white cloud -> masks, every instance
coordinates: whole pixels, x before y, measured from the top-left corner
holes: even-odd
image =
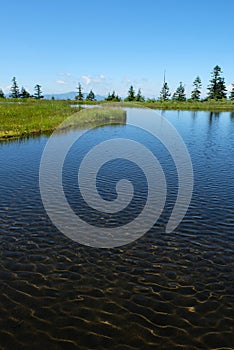
[[[105,76],[102,74],[98,75],[100,76],[95,76],[93,77],[89,75],[82,75],[82,77],[81,77],[87,86],[88,85],[93,84],[97,84],[103,82],[105,80]]]
[[[82,78],[87,86],[88,85],[90,84],[92,80],[91,79],[88,75],[83,75]]]
[[[62,80],[57,80],[56,83],[60,85],[65,85],[68,83],[66,81]]]
[[[230,92],[232,91],[233,87],[233,85],[231,84],[227,86],[227,91]]]

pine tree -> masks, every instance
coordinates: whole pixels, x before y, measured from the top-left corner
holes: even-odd
[[[224,79],[221,75],[222,73],[221,68],[217,65],[216,65],[213,70],[212,75],[212,79],[210,80],[210,84],[208,87],[209,92],[208,93],[208,99],[213,99],[217,100],[222,99],[226,99],[226,94],[227,89],[226,88]]]
[[[202,83],[200,78],[201,77],[197,76],[194,81],[193,84],[194,89],[191,93],[191,99],[197,101],[199,101],[200,100],[201,92]]]
[[[12,82],[11,92],[10,97],[13,98],[19,98],[20,96],[19,88],[17,84],[16,79],[17,78],[13,77]]]
[[[116,97],[115,91],[114,90],[110,96],[111,101],[115,101]]]
[[[164,81],[160,94],[160,100],[167,101],[165,100],[169,100],[171,93],[170,95],[168,83]]]
[[[115,91],[113,91],[111,95],[110,92],[107,97],[108,98],[105,98],[106,101],[110,101],[117,102],[121,101],[121,99],[117,94],[116,96]]]
[[[83,101],[84,97],[82,92],[82,88],[80,83],[79,82],[77,89],[78,89],[78,93],[75,97],[76,100],[79,101]]]
[[[145,100],[146,99],[142,96],[141,91],[141,89],[139,89],[137,94],[135,98],[135,101],[140,102],[144,102]]]
[[[86,98],[87,101],[95,101],[96,100],[94,92],[91,90],[90,91]]]
[[[129,89],[127,99],[126,97],[125,101],[134,101],[135,99],[135,92],[133,86],[131,85]]]
[[[175,101],[186,101],[185,88],[182,82],[181,81],[176,91],[173,95],[172,99]]]
[[[232,89],[230,93],[230,100],[233,101],[234,101],[234,84],[232,84]]]
[[[42,97],[41,85],[37,84],[34,88],[35,89],[34,98],[37,99],[43,99],[44,97],[43,95]]]
[[[23,87],[21,88],[20,97],[23,98],[30,98],[30,93]]]
[[[117,95],[116,95],[113,101],[116,102],[120,102],[121,100],[121,98]]]
[[[108,96],[104,99],[107,101],[112,101],[112,97],[110,93],[108,93]]]
[[[3,91],[0,87],[0,98],[5,98],[5,96]]]

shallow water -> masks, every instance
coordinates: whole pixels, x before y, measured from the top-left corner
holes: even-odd
[[[233,214],[234,200],[234,115],[230,113],[187,112],[163,111],[163,115],[173,124],[182,137],[190,153],[194,171],[194,188],[192,200],[186,216],[174,232],[166,235],[165,228],[175,201],[178,187],[175,165],[165,147],[145,132],[139,132],[129,125],[109,126],[90,130],[79,144],[74,144],[65,161],[63,183],[68,202],[82,218],[100,227],[126,223],[138,215],[144,206],[147,195],[144,176],[134,165],[122,160],[113,161],[103,168],[97,184],[104,199],[112,200],[116,197],[115,184],[121,177],[130,177],[135,189],[134,198],[130,206],[118,216],[101,215],[87,206],[82,200],[77,184],[77,170],[83,156],[96,144],[110,138],[127,137],[141,142],[155,153],[166,175],[168,193],[165,209],[154,227],[137,241],[119,248],[107,249],[88,248],[70,240],[59,232],[49,219],[42,204],[39,189],[39,166],[42,153],[48,139],[46,136],[0,144],[0,290],[0,349],[102,349],[233,349],[233,244],[234,222]],[[138,118],[144,118],[144,110],[128,110],[128,125]],[[72,134],[57,135],[62,142]],[[152,121],[145,119],[149,126]]]

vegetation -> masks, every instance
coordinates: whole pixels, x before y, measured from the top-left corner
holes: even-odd
[[[30,97],[30,93],[27,91],[26,90],[23,86],[21,89],[20,95],[20,99],[21,98],[25,99],[23,98],[29,98]]]
[[[198,75],[194,81],[190,99],[186,99],[185,86],[181,81],[171,98],[171,95],[168,84],[165,79],[165,73],[164,76],[164,80],[159,99],[149,99],[145,100],[140,89],[139,88],[136,94],[134,87],[131,85],[128,91],[128,95],[124,100],[124,105],[126,106],[135,104],[139,107],[143,106],[159,109],[172,109],[191,110],[230,111],[234,111],[234,84],[229,96],[227,96],[227,90],[220,66],[216,65],[212,72],[209,86],[207,87],[208,93],[206,98],[201,99],[202,91],[202,84],[201,79]],[[24,107],[29,104],[34,107],[33,101],[43,99],[41,85],[37,84],[34,89],[35,91],[33,96],[22,86],[21,91],[20,91],[15,77],[13,77],[10,92],[10,101],[20,101],[24,103]],[[96,97],[92,89],[91,89],[86,98],[84,103],[93,104],[112,102],[119,102],[119,104],[123,103],[121,97],[118,96],[115,91],[111,93],[102,101],[96,101]],[[78,104],[84,101],[84,96],[80,82],[77,88],[77,95],[74,97]],[[2,89],[0,89],[0,99],[2,100],[8,101]],[[53,115],[57,113],[56,107],[55,110],[52,114]],[[51,103],[55,100],[52,96]],[[66,106],[65,100],[64,105]]]
[[[113,108],[107,107],[109,108],[100,108],[82,109],[77,113],[72,114],[71,117],[67,118],[63,124],[62,123],[62,128],[73,127],[79,128],[84,127],[94,127],[106,124],[126,124],[126,113],[123,109],[119,109]]]
[[[11,92],[10,97],[13,98],[19,98],[20,96],[19,88],[17,84],[16,79],[17,78],[13,77],[12,82]]]
[[[139,89],[137,94],[135,98],[135,101],[140,102],[144,102],[145,100],[146,99],[142,96],[141,91],[141,89]]]
[[[191,99],[194,101],[198,101],[200,100],[202,84],[201,80],[199,76],[197,76],[194,81],[193,84],[194,89],[191,94]]]
[[[141,91],[141,89],[138,90],[137,94],[136,94],[134,89],[132,85],[131,85],[128,92],[128,96],[125,99],[126,102],[134,102],[132,101],[140,102],[144,102],[145,100],[146,99],[142,96]]]
[[[19,102],[21,100],[14,100],[12,104],[7,98],[4,103],[0,104],[0,138],[15,137],[26,135],[33,133],[39,133],[44,131],[48,131],[52,130],[57,126],[67,117],[71,114],[72,110],[67,104],[63,102],[59,102],[35,100],[32,99]]]
[[[169,100],[169,99],[171,95],[169,91],[169,87],[167,82],[165,80],[164,78],[164,81],[163,86],[160,93],[160,99],[161,101],[165,101]]]
[[[176,91],[173,95],[172,99],[175,101],[177,101],[181,102],[186,101],[185,87],[184,86],[182,82],[181,81]]]
[[[234,84],[232,84],[232,90],[230,94],[230,100],[233,101],[234,101]]]
[[[208,101],[197,101],[189,100],[181,102],[182,101],[178,101],[170,100],[166,101],[151,99],[146,100],[148,101],[142,102],[135,102],[137,101],[129,102],[124,101],[117,103],[113,104],[114,106],[119,107],[129,107],[144,108],[144,107],[153,109],[162,110],[186,110],[199,111],[197,110],[206,111],[218,112],[227,111],[234,111],[234,101],[222,100],[216,101],[212,100]],[[100,101],[96,104],[104,104],[109,102]]]
[[[78,93],[75,98],[75,100],[79,101],[83,101],[84,100],[84,96],[83,96],[81,84],[79,82],[77,89],[78,89]]]
[[[2,98],[6,98],[5,97],[4,93],[2,89],[0,89],[0,99]]]
[[[116,102],[120,102],[121,100],[121,99],[117,94],[116,96],[115,91],[113,91],[111,95],[110,92],[105,100],[106,101]]]
[[[125,100],[126,102],[130,102],[135,101],[135,92],[133,86],[131,85],[128,92],[128,95]]]
[[[95,95],[93,91],[91,89],[90,91],[86,98],[86,101],[96,101]]]
[[[208,99],[212,99],[217,100],[222,99],[226,99],[226,95],[227,95],[226,91],[227,91],[225,84],[224,78],[221,76],[222,72],[220,67],[217,65],[216,65],[213,70],[212,75],[212,79],[210,80],[210,84],[208,88],[209,92],[208,95]]]
[[[44,96],[42,96],[41,85],[37,84],[34,89],[35,89],[34,97],[35,99],[39,99],[39,100],[44,98]]]
[[[45,132],[50,132],[57,128],[62,122],[68,118],[68,121],[71,120],[70,116],[72,115],[72,123],[66,125],[67,127],[74,124],[78,127],[86,126],[91,123],[93,124],[96,122],[97,124],[104,123],[123,123],[125,119],[125,112],[121,110],[105,109],[104,111],[101,109],[96,109],[88,110],[85,112],[80,113],[80,108],[74,107],[72,108],[69,101],[55,101],[51,100],[49,101],[37,99],[21,100],[4,99],[4,102],[0,103],[0,139],[25,136],[32,134],[39,134]]]
[[[225,111],[234,111],[234,103],[233,101],[221,100],[217,101],[213,100],[203,101],[195,101],[191,100],[183,101],[168,100],[168,101],[153,100],[149,100],[142,104],[142,105],[149,108],[163,110],[190,110],[197,111],[195,110],[208,111],[218,112]]]

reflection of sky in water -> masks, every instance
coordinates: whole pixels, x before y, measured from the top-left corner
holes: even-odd
[[[64,177],[64,186],[67,197],[75,209],[79,209],[79,194],[74,186],[77,180],[77,165],[86,151],[99,141],[113,137],[131,137],[142,142],[156,154],[165,172],[168,185],[167,206],[155,227],[138,241],[120,249],[100,250],[81,246],[61,235],[49,220],[41,203],[38,181],[40,158],[47,139],[43,136],[27,140],[0,144],[0,275],[2,292],[0,296],[0,344],[3,348],[38,349],[43,345],[47,348],[64,349],[69,342],[69,348],[88,349],[124,349],[128,347],[134,349],[178,348],[181,344],[188,349],[232,348],[232,289],[233,237],[234,227],[233,212],[234,172],[233,166],[234,132],[233,113],[212,114],[205,112],[191,112],[163,111],[164,116],[177,128],[187,146],[193,163],[195,181],[192,202],[186,216],[176,231],[166,235],[164,229],[173,206],[177,189],[177,179],[174,164],[167,150],[146,133],[138,133],[134,128],[123,126],[97,128],[86,134],[78,148],[75,144],[67,158],[63,169],[68,171]],[[114,185],[119,176],[129,176],[134,179],[136,190],[135,202],[119,220],[128,220],[128,214],[138,210],[144,203],[145,196],[144,177],[134,166],[123,161],[113,161],[101,169],[98,185],[104,198],[112,199],[114,195]],[[150,120],[144,118],[144,112],[138,111],[127,116],[130,124],[133,117],[150,124]],[[97,214],[83,208],[85,216],[95,222]],[[58,136],[62,143],[70,133]],[[113,216],[109,218],[109,225],[114,225]]]

